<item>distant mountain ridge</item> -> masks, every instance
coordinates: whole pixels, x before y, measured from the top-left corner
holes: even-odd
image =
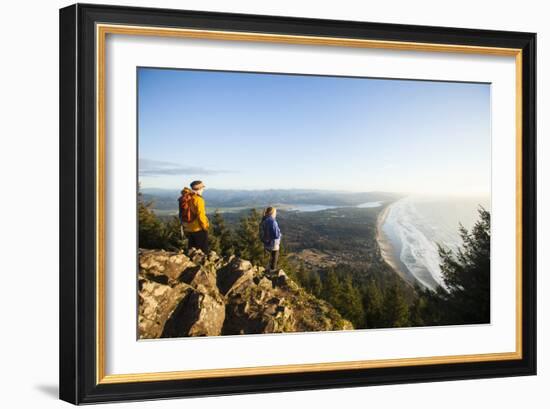
[[[293,205],[297,204],[308,205],[343,206],[356,206],[368,202],[395,200],[404,195],[390,192],[353,192],[324,190],[290,189],[248,190],[208,189],[203,193],[208,207],[212,208],[262,207],[270,205]],[[177,210],[177,199],[179,195],[179,190],[173,189],[143,188],[141,192],[145,201],[154,201],[153,208],[160,210]]]

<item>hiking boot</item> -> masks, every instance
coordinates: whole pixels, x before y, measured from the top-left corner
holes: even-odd
[[[264,269],[264,275],[268,276],[272,276],[274,274],[273,271],[275,270],[272,270],[268,267]]]

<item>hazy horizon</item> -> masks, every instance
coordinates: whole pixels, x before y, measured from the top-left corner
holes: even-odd
[[[138,84],[139,180],[141,188],[180,189],[194,179],[203,180],[208,188],[222,190],[322,190],[358,192],[390,192],[408,195],[465,196],[490,196],[490,84],[248,73],[138,68]]]
[[[267,191],[297,191],[336,192],[349,194],[368,193],[395,194],[406,196],[447,197],[457,196],[464,197],[481,197],[490,196],[490,192],[480,193],[465,193],[463,194],[459,192],[455,193],[432,193],[410,192],[406,192],[383,190],[360,190],[356,191],[339,189],[325,189],[303,188],[298,187],[294,188],[229,188],[207,187],[206,191],[214,190],[217,191],[244,191],[248,192]],[[185,186],[189,187],[189,185],[182,185],[184,186],[172,187],[159,187],[155,186],[145,187],[141,187],[140,190],[145,191],[159,190],[160,191],[179,191]]]

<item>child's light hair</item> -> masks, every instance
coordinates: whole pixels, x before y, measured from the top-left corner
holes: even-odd
[[[268,206],[264,211],[264,216],[269,216],[273,214],[276,210],[276,208],[271,206]]]

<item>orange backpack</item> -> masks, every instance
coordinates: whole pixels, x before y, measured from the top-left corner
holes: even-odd
[[[193,197],[195,193],[186,187],[182,196],[178,199],[179,203],[179,213],[180,223],[184,224],[191,223],[196,217],[197,212],[195,206]]]

